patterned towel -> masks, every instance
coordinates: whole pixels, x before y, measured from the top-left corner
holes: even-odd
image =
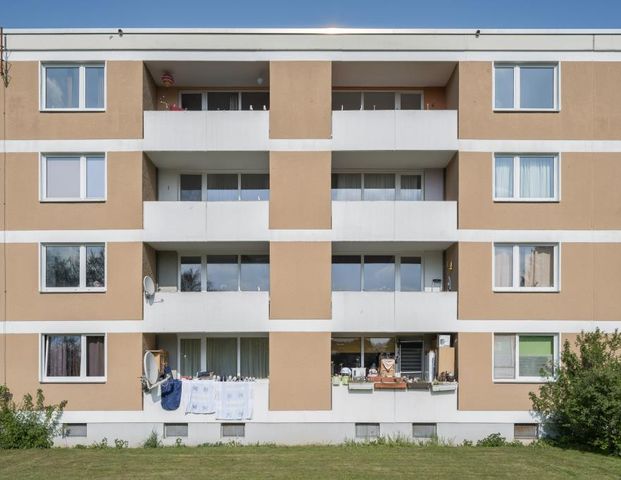
[[[194,380],[188,382],[189,390],[189,399],[186,408],[186,413],[201,414],[211,414],[216,412],[216,382],[205,380]]]
[[[217,401],[216,418],[222,420],[239,420],[252,418],[252,409],[253,393],[252,384],[247,382],[219,382],[219,393]]]

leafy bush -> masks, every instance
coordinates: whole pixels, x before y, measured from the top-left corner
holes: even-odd
[[[499,447],[506,446],[507,442],[505,437],[501,436],[500,433],[493,433],[482,439],[476,442],[476,447]]]
[[[99,442],[93,442],[90,447],[90,448],[97,449],[105,449],[109,448],[108,441],[107,437],[103,437]]]
[[[45,405],[45,399],[42,390],[38,388],[34,402],[31,394],[25,394],[20,404],[14,401],[9,389],[5,386],[0,385],[0,449],[50,448],[53,444],[54,437],[62,432],[58,422],[68,401],[63,401],[58,404]]]
[[[145,448],[159,448],[163,446],[163,445],[156,431],[154,429],[149,436],[147,438],[143,444],[144,449]]]
[[[118,449],[123,449],[128,448],[129,444],[129,442],[125,440],[120,439],[116,439],[114,440],[115,448]]]
[[[540,387],[539,395],[531,392],[530,396],[533,406],[533,410],[540,414],[547,431],[559,445],[579,447],[606,453],[621,455],[621,335],[616,331],[611,334],[605,334],[598,329],[594,332],[582,332],[577,338],[577,351],[573,350],[566,340],[561,355],[561,364],[557,367],[555,380]]]

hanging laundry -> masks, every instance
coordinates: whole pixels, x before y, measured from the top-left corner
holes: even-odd
[[[177,410],[180,404],[182,391],[182,381],[170,378],[160,386],[161,398],[161,405],[164,410]]]
[[[211,414],[216,412],[216,386],[219,382],[204,380],[192,380],[183,382],[186,383],[189,390],[189,395],[188,402],[186,406],[186,413],[203,414]]]
[[[216,418],[220,420],[239,420],[252,418],[253,398],[253,384],[249,382],[219,382],[220,390],[217,403]]]

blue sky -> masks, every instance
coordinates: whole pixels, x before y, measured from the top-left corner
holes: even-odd
[[[12,0],[0,0],[0,26],[22,28],[85,27],[363,27],[388,28],[621,28],[621,0],[372,0],[187,0]]]

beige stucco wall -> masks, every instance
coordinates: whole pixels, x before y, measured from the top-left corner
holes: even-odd
[[[325,61],[271,61],[270,66],[270,139],[326,139],[331,138],[332,117],[331,106],[332,74],[331,62]]]
[[[20,334],[0,335],[0,350],[6,345],[6,356],[0,356],[0,380],[4,375],[5,369],[3,364],[5,357],[8,367],[6,371],[6,382],[16,400],[21,400],[22,396],[27,393],[34,395],[38,388],[42,388],[45,396],[46,403],[57,403],[63,400],[68,400],[66,410],[90,411],[105,410],[142,410],[142,394],[140,382],[143,348],[143,339],[141,333],[108,333],[107,338],[107,382],[98,384],[78,383],[46,384],[40,383],[40,336],[36,334]]]
[[[621,229],[621,191],[617,184],[621,174],[621,153],[561,153],[560,158],[560,201],[549,203],[513,202],[493,202],[493,170],[494,154],[490,152],[459,152],[459,204],[459,227],[478,229],[563,229],[567,230],[586,229]],[[447,177],[452,168],[452,161],[447,170]]]
[[[269,168],[270,174],[269,229],[331,229],[331,153],[323,151],[305,152],[288,152],[270,152]]]
[[[531,409],[532,403],[529,398],[529,392],[539,393],[539,384],[505,383],[494,383],[493,378],[493,362],[492,358],[493,342],[493,333],[459,333],[457,351],[459,368],[458,409],[478,411],[484,410],[501,411],[522,411]],[[576,334],[561,334],[561,345],[567,338],[571,343],[575,342]]]
[[[621,320],[621,305],[617,299],[617,293],[621,288],[621,278],[617,271],[621,261],[621,244],[603,243],[562,243],[560,249],[560,292],[544,293],[540,292],[526,293],[493,292],[492,270],[493,252],[492,243],[479,243],[461,242],[458,247],[459,271],[458,314],[460,319],[539,320]]]
[[[621,93],[617,87],[621,79],[621,62],[560,62],[560,75],[561,111],[537,113],[492,112],[492,62],[459,62],[459,137],[465,139],[544,139],[551,140],[560,139],[617,140],[621,139]]]
[[[270,332],[269,337],[269,410],[331,410],[331,385],[330,380],[331,336],[330,332]]]
[[[331,242],[270,242],[270,319],[331,319]]]
[[[39,62],[11,62],[11,83],[6,92],[6,138],[16,140],[55,139],[108,139],[143,138],[143,63],[139,61],[106,61],[107,89],[106,112],[41,112],[39,100]]]
[[[40,293],[39,252],[39,245],[34,243],[6,244],[7,278],[7,319],[12,321],[75,320],[142,320],[142,279],[143,267],[141,242],[131,243],[115,242],[107,244],[106,254],[107,274],[107,291],[100,293]]]
[[[108,152],[107,157],[107,200],[103,202],[40,202],[40,156],[36,153],[7,153],[6,210],[6,229],[11,230],[134,229],[142,229],[143,197],[143,168],[147,168],[150,162],[144,161],[142,152]],[[148,183],[145,187],[150,192],[154,191],[155,174],[147,172]]]

